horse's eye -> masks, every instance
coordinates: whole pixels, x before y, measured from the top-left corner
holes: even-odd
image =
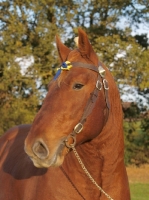
[[[73,87],[73,89],[77,90],[81,89],[84,85],[79,83],[75,83]]]

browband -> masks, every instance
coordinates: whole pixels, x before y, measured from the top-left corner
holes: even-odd
[[[60,75],[62,70],[68,70],[68,71],[73,67],[80,67],[84,68],[97,72],[100,76],[102,80],[102,83],[100,82],[99,77],[96,84],[96,88],[98,88],[99,82],[102,85],[103,84],[104,89],[105,93],[105,99],[108,109],[110,109],[110,105],[109,101],[108,94],[109,87],[108,82],[105,78],[105,70],[102,66],[102,64],[103,63],[99,62],[99,66],[98,67],[94,65],[86,63],[78,62],[74,62],[66,61],[61,64],[60,69],[59,67],[55,76],[54,75],[54,80],[56,80],[59,76]]]

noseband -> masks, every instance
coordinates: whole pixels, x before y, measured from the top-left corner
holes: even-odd
[[[63,63],[62,64],[60,68],[59,68],[57,73],[55,77],[53,78],[55,79],[58,77],[61,72],[61,70],[70,70],[72,66],[73,67],[79,67],[88,69],[93,71],[97,73],[98,74],[97,79],[97,81],[93,92],[92,92],[90,97],[88,101],[83,114],[78,124],[74,127],[73,131],[69,134],[65,140],[65,145],[69,148],[75,147],[76,143],[76,135],[80,133],[83,129],[84,123],[85,123],[87,118],[91,113],[95,105],[96,101],[98,97],[98,94],[102,89],[103,86],[104,90],[106,104],[108,109],[110,109],[110,105],[108,95],[109,85],[108,87],[108,82],[105,78],[105,70],[102,66],[102,63],[99,62],[99,66],[97,67],[91,64],[84,63],[80,62],[71,62],[67,61]],[[71,139],[70,138],[72,139],[72,143],[70,144],[67,142]]]

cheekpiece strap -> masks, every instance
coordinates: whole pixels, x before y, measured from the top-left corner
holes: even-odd
[[[109,87],[108,82],[105,77],[106,73],[104,72],[106,72],[102,65],[102,63],[98,62],[98,67],[91,64],[78,62],[74,62],[70,63],[71,62],[67,61],[61,65],[60,70],[69,70],[72,66],[75,67],[79,67],[89,69],[96,72],[98,75],[96,85],[87,103],[82,116],[79,122],[74,128],[72,132],[66,137],[65,141],[64,141],[67,147],[71,149],[72,148],[76,145],[76,135],[80,133],[83,129],[84,127],[84,123],[85,123],[87,118],[91,113],[95,106],[99,91],[103,88],[104,90],[106,104],[108,109],[110,109],[110,105],[108,93]],[[69,140],[71,139],[72,140],[71,144],[69,144]]]
[[[108,93],[109,87],[108,82],[105,78],[105,70],[99,62],[98,72],[99,71],[100,76],[101,76],[104,89],[105,93],[105,98],[108,109],[110,109],[110,105]]]

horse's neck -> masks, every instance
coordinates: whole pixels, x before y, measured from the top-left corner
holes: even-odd
[[[93,140],[93,144],[97,150],[99,155],[100,155],[103,160],[103,164],[101,172],[102,185],[103,189],[107,190],[107,188],[114,187],[116,187],[118,183],[120,185],[121,178],[123,177],[125,183],[127,182],[127,178],[125,170],[124,161],[124,148],[123,127],[123,115],[122,111],[121,104],[118,98],[114,100],[116,101],[113,100],[110,112],[109,113],[109,117],[107,122],[101,133],[100,133],[98,137]]]
[[[129,192],[128,181],[124,164],[124,150],[123,127],[123,117],[121,105],[118,95],[118,92],[116,92],[115,97],[111,103],[111,106],[107,123],[100,134],[96,138],[91,141],[81,145],[77,147],[78,154],[79,154],[84,164],[92,176],[97,182],[109,195],[115,199],[120,199],[122,200],[129,199]],[[105,196],[99,192],[97,188],[92,184],[81,167],[72,150],[68,155],[64,163],[64,167],[70,177],[72,181],[76,186],[82,193],[85,199],[92,199],[93,196],[95,200],[96,199],[105,199]],[[122,198],[121,194],[125,187],[125,191]],[[119,192],[115,193],[115,187]]]
[[[110,194],[112,192],[108,188],[114,187],[114,189],[119,182],[112,183],[116,179],[112,178],[123,171],[124,171],[123,156],[123,143],[122,124],[116,125],[113,124],[113,119],[109,119],[107,124],[103,130],[98,137],[91,141],[83,144],[77,147],[77,151],[83,162],[85,166],[95,180],[106,192]],[[72,183],[79,191],[83,196],[87,200],[94,198],[95,200],[100,198],[101,193],[91,182],[85,173],[77,159],[73,151],[71,151],[67,156],[64,163],[63,167],[66,172]],[[103,200],[105,197],[103,194]],[[108,125],[111,123],[111,126]],[[117,170],[122,170],[120,171]]]
[[[123,156],[118,154],[120,154],[120,151],[123,155],[124,146],[123,131],[123,117],[122,108],[118,91],[115,84],[111,84],[113,83],[111,81],[110,85],[113,86],[109,92],[111,108],[110,107],[108,119],[106,124],[102,131],[97,138],[95,138],[93,142],[96,147],[101,155],[104,157],[104,163],[107,159],[108,164],[112,164],[118,156]]]
[[[73,151],[71,151],[67,156],[62,167],[65,171],[69,178],[68,178],[71,183],[76,190],[78,190],[85,199],[88,200],[92,199],[94,197],[95,200],[100,198],[100,191],[93,185],[85,173],[77,159]],[[101,185],[101,173],[103,160],[99,157],[98,153],[95,149],[91,142],[89,142],[78,146],[76,149],[82,161],[87,169],[97,182]]]

